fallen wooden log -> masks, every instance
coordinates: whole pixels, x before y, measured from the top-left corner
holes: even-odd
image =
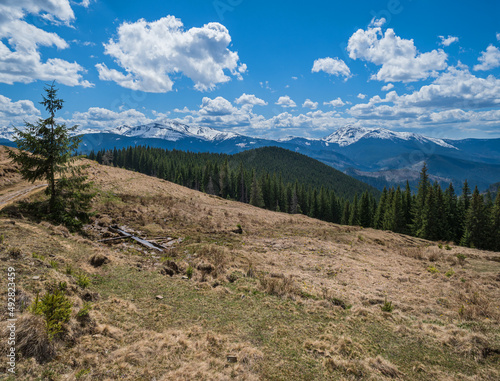
[[[123,236],[119,238],[130,238],[134,240],[140,244],[154,250],[159,250],[157,251],[163,252],[163,249],[159,247],[151,242],[138,237],[131,234],[117,227],[112,226],[114,227],[109,227],[108,229],[114,232],[118,233],[122,235]]]
[[[129,238],[129,236],[120,236],[118,237],[108,238],[97,241],[100,242],[105,242],[109,241],[125,239],[125,238]]]

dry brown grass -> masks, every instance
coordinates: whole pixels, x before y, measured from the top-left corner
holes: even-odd
[[[299,294],[300,290],[296,283],[291,275],[287,276],[280,274],[273,274],[269,275],[263,275],[259,277],[259,281],[262,288],[268,294],[277,296],[282,297],[284,296],[293,297]]]
[[[86,273],[93,280],[89,291],[98,295],[91,312],[95,327],[80,327],[73,315],[68,331],[68,348],[49,364],[61,374],[61,379],[75,379],[77,372],[84,379],[203,379],[208,380],[243,379],[464,379],[498,379],[500,373],[494,362],[498,341],[500,286],[500,262],[488,260],[494,254],[460,247],[467,261],[460,267],[455,250],[445,251],[426,241],[394,233],[335,225],[302,216],[271,212],[197,192],[167,182],[119,169],[92,164],[91,176],[101,191],[94,204],[98,212],[90,239],[69,234],[49,224],[38,224],[16,217],[14,225],[10,224],[11,217],[0,218],[0,230],[6,239],[0,250],[0,272],[13,263],[24,276],[18,283],[28,298],[48,288],[52,282],[66,281],[75,312],[81,307],[84,290],[75,285],[75,276],[65,274],[66,265]],[[110,223],[122,225],[146,238],[171,238],[174,243],[164,253],[152,252],[127,240],[108,245],[97,243]],[[183,271],[170,277],[159,275],[168,260],[185,269],[189,263],[196,269],[192,280],[182,279]],[[24,359],[18,365],[26,380],[48,368]],[[111,263],[95,268],[90,262],[95,255],[107,256]],[[383,314],[379,308],[386,298],[396,306],[392,314]],[[9,248],[18,247],[24,253],[17,259],[9,255]],[[237,355],[237,364],[227,363],[227,355]],[[243,234],[232,233],[237,223],[242,225]],[[59,262],[59,270],[49,267],[50,259]],[[425,268],[435,266],[440,272],[432,275]],[[32,252],[45,256],[45,260],[33,259]],[[444,276],[451,267],[455,272],[451,277]]]
[[[399,378],[403,375],[394,365],[387,360],[381,357],[380,355],[375,358],[371,358],[367,360],[369,366],[379,371],[383,375],[392,378]]]
[[[465,284],[463,289],[458,293],[458,300],[462,303],[459,309],[459,313],[460,317],[466,320],[476,320],[486,318],[494,319],[497,320],[500,316],[500,312],[498,309],[498,305],[495,301],[490,299],[484,289],[481,287],[474,281],[467,281]]]
[[[34,357],[38,362],[43,363],[49,361],[55,357],[56,353],[54,342],[50,341],[47,332],[44,319],[40,316],[29,314],[27,314],[20,317],[16,325],[16,330],[17,348],[24,357]]]

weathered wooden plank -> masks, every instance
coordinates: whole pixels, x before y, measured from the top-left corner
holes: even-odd
[[[149,241],[143,239],[133,235],[119,228],[112,228],[117,232],[123,235],[124,237],[122,238],[130,238],[134,240],[140,244],[154,250],[159,250],[157,251],[163,252],[163,249],[162,249],[158,247],[154,244]]]

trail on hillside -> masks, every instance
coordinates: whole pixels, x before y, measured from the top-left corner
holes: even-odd
[[[39,184],[37,185],[33,185],[23,188],[19,190],[12,191],[4,195],[0,195],[0,210],[12,202],[17,201],[26,197],[46,187],[48,184]]]

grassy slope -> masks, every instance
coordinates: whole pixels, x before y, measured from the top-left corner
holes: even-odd
[[[14,207],[6,208],[0,217],[0,232],[5,236],[0,248],[0,273],[5,274],[7,266],[15,266],[18,274],[17,284],[23,295],[31,297],[55,280],[68,282],[70,298],[75,305],[73,315],[80,309],[85,291],[75,284],[76,273],[83,272],[92,277],[90,292],[100,295],[91,312],[92,321],[83,328],[72,318],[65,338],[57,341],[59,357],[44,365],[30,358],[18,362],[19,379],[79,379],[181,380],[268,379],[275,380],[376,379],[449,380],[498,379],[500,274],[499,254],[451,246],[451,250],[440,249],[432,243],[392,233],[334,225],[304,217],[271,212],[196,192],[167,182],[119,169],[92,165],[91,172],[100,191],[95,206],[98,212],[89,239],[69,234],[62,228],[21,218]],[[197,269],[192,280],[182,279],[181,274],[170,277],[159,274],[166,258],[128,242],[108,246],[95,242],[104,232],[97,226],[117,223],[142,232],[142,236],[184,238],[165,254],[181,266],[210,262],[218,268],[218,277],[204,276]],[[105,254],[112,262],[98,268],[90,267],[89,258],[96,253]],[[394,303],[393,313],[383,313],[380,307],[386,298]],[[465,254],[468,259],[463,267],[455,261],[457,252]],[[275,284],[275,293],[286,292],[285,296],[275,295],[260,284]],[[226,363],[227,354],[237,354],[238,364]],[[243,226],[243,235],[230,233],[238,222]],[[281,275],[292,276],[293,284],[283,285]],[[19,248],[23,256],[14,259],[10,253]],[[65,275],[67,264],[74,268],[74,275]],[[426,268],[434,265],[440,272],[432,275]],[[352,307],[347,309],[337,306],[339,299]],[[451,268],[456,272],[450,278],[443,274]],[[232,283],[226,280],[230,273],[238,279]],[[42,260],[32,258],[33,252],[43,256]],[[257,276],[246,277],[250,267]],[[458,312],[463,304],[462,317]],[[5,286],[1,298],[5,300]]]

